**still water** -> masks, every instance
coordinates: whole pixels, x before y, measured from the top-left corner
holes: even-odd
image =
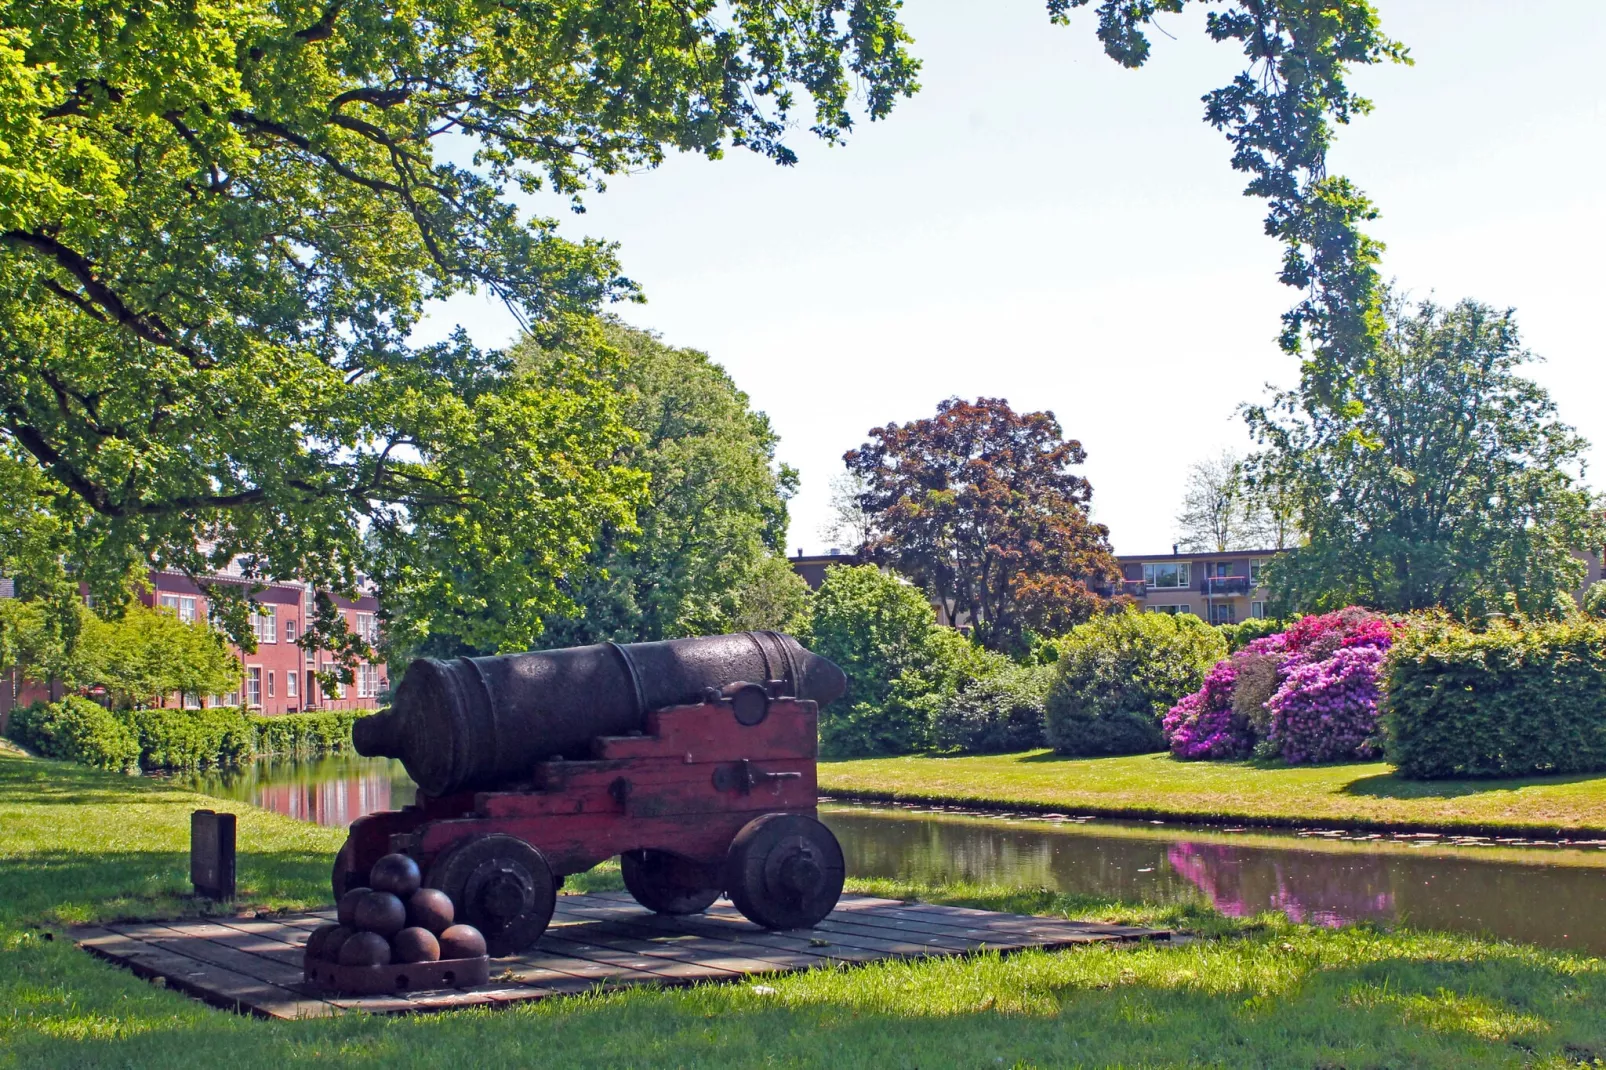
[[[840,839],[851,875],[935,882],[957,880],[1157,902],[1205,902],[1233,917],[1277,909],[1296,921],[1331,926],[1366,920],[1482,934],[1606,955],[1606,844],[1531,847],[1463,846],[1429,840],[1302,837],[1291,832],[1248,830],[1237,832],[1167,824],[987,817],[940,811],[825,803],[820,815]],[[189,780],[198,789],[326,825],[343,826],[364,813],[400,807],[412,800],[415,788],[398,761],[339,757],[305,762],[264,763],[236,773],[200,775]]]

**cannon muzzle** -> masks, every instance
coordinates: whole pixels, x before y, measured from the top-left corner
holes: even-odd
[[[834,663],[803,648],[794,638],[774,632],[745,633],[627,645],[609,643],[557,650],[451,660],[419,659],[410,665],[397,688],[390,709],[358,720],[352,733],[358,754],[400,758],[414,781],[428,794],[494,789],[529,777],[536,762],[560,756],[585,757],[594,736],[621,735],[644,728],[649,711],[701,701],[708,690],[737,682],[780,681],[786,694],[826,705],[846,691],[846,676]]]

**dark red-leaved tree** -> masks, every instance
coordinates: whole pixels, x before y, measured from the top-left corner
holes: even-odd
[[[1017,648],[1027,628],[1056,635],[1109,605],[1101,594],[1120,578],[1105,527],[1088,520],[1089,482],[1070,470],[1086,458],[1080,442],[1066,439],[1052,412],[1016,414],[1003,399],[982,398],[973,403],[953,397],[939,404],[935,417],[873,429],[868,442],[844,455],[848,470],[864,482],[860,503],[870,521],[872,535],[860,551],[871,560],[897,569],[972,622],[981,641],[991,649]]]

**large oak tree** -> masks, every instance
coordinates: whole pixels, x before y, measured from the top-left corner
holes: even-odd
[[[981,398],[973,403],[954,398],[941,402],[934,417],[873,429],[867,442],[843,457],[849,472],[864,482],[860,502],[873,528],[862,552],[910,577],[975,628],[978,638],[991,649],[1013,649],[1028,628],[1058,634],[1105,607],[1104,591],[1120,578],[1105,527],[1088,519],[1091,484],[1072,469],[1086,459],[1081,443],[1065,439],[1052,412],[1016,413],[1003,399]]]
[[[472,288],[499,296],[540,336],[565,337],[603,302],[633,294],[608,244],[560,237],[555,220],[520,215],[507,193],[542,188],[575,198],[613,174],[657,164],[670,148],[716,156],[733,144],[791,163],[785,134],[805,101],[813,133],[835,142],[851,127],[853,95],[873,119],[915,84],[893,0],[612,3],[608,0],[179,0],[14,0],[0,4],[0,452],[48,477],[35,496],[4,503],[28,511],[43,501],[66,523],[61,549],[106,596],[148,560],[195,573],[237,563],[245,580],[294,575],[349,592],[364,574],[380,584],[385,609],[473,648],[525,647],[565,597],[557,580],[588,553],[598,528],[629,525],[644,480],[614,460],[628,436],[605,371],[580,358],[531,376],[461,338],[426,347],[410,340],[426,304]],[[324,614],[320,632],[340,632],[336,616]],[[230,619],[243,641],[243,605]]]

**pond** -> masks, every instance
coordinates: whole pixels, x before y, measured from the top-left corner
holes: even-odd
[[[934,882],[963,881],[1159,902],[1203,901],[1234,917],[1275,909],[1298,921],[1330,926],[1365,920],[1487,935],[1606,955],[1606,843],[1541,846],[1477,845],[1443,838],[1216,828],[1067,817],[989,816],[937,808],[883,807],[821,802],[821,816],[842,842],[850,875]],[[305,762],[263,763],[241,772],[178,778],[209,794],[248,801],[298,818],[341,827],[362,814],[410,803],[416,790],[398,761],[338,757]]]

